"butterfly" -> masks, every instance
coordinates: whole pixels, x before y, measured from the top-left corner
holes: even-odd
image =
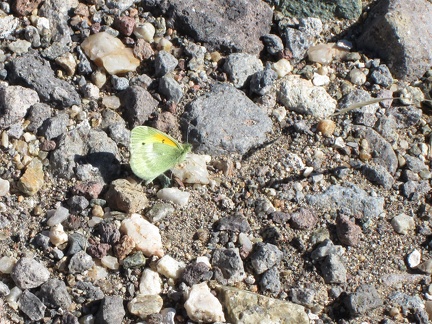
[[[145,126],[137,126],[131,130],[130,145],[130,167],[135,175],[149,183],[157,177],[178,164],[186,158],[187,153],[191,151],[192,146],[189,144],[181,144],[169,135],[151,127]]]

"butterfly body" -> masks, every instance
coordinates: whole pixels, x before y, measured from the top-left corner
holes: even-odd
[[[172,168],[183,161],[186,157],[187,153],[191,151],[191,145],[180,143],[170,136],[154,128],[145,126],[138,126],[131,131],[130,146],[130,155],[131,153],[130,164],[131,168],[134,174],[148,183],[164,172]]]

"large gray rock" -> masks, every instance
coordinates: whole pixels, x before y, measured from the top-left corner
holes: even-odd
[[[204,152],[210,154],[223,154],[229,152],[245,153],[250,149],[263,143],[266,138],[266,133],[271,131],[272,127],[271,119],[267,116],[266,112],[259,107],[254,103],[242,92],[227,84],[217,84],[211,88],[210,92],[196,99],[186,107],[186,112],[183,116],[183,125],[189,134],[188,140],[193,144],[196,152]]]
[[[306,198],[308,203],[316,209],[337,210],[345,215],[363,218],[365,220],[378,217],[384,210],[384,197],[373,197],[367,194],[367,192],[352,184],[345,187],[338,185],[331,185],[324,193],[315,195],[308,195]]]
[[[432,23],[430,17],[432,17],[432,3],[427,0],[410,1],[402,0],[382,0],[373,8],[364,24],[364,29],[357,41],[358,47],[374,54],[385,60],[393,75],[397,78],[412,81],[420,77],[429,69],[432,64],[432,43],[429,41],[432,37]]]
[[[157,15],[162,13],[170,16],[174,21],[175,28],[181,33],[185,33],[191,37],[197,42],[202,42],[210,51],[217,50],[230,53],[237,52],[243,52],[253,54],[258,54],[263,48],[260,37],[270,32],[272,20],[273,12],[269,5],[260,0],[238,1],[217,0],[213,1],[201,0],[169,0],[165,1],[144,1],[144,8],[151,11]]]
[[[59,140],[58,148],[51,154],[50,161],[50,165],[53,173],[63,178],[68,179],[76,175],[81,180],[92,180],[100,182],[109,182],[114,179],[119,172],[120,165],[118,159],[118,149],[116,143],[102,131],[92,129],[87,125],[84,124],[71,131],[62,135]]]
[[[19,122],[26,116],[27,112],[31,106],[37,104],[39,101],[39,96],[34,90],[22,87],[23,86],[0,86],[0,128],[6,128],[10,126],[15,123]]]
[[[37,92],[43,101],[55,103],[59,107],[69,107],[76,104],[77,105],[81,103],[80,96],[73,86],[64,80],[59,79],[55,77],[54,72],[47,60],[42,59],[39,55],[31,53],[18,57],[11,62],[9,76],[12,83],[24,84],[33,89]]]

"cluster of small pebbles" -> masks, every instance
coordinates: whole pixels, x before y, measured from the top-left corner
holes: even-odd
[[[432,315],[432,207],[432,129],[431,124],[432,62],[432,3],[427,0],[327,1],[288,1],[86,0],[13,0],[0,3],[0,323],[245,323],[428,323]],[[194,146],[185,161],[147,185],[134,175],[128,165],[130,129],[140,125],[152,126]]]

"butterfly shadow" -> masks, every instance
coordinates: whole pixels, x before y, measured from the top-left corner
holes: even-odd
[[[95,177],[100,179],[107,184],[116,179],[120,176],[121,166],[120,162],[113,153],[107,152],[97,152],[93,153],[89,153],[85,155],[80,155],[76,154],[74,160],[76,164],[75,172],[79,177],[81,172],[85,172]],[[88,170],[88,166],[92,166],[91,170]]]

